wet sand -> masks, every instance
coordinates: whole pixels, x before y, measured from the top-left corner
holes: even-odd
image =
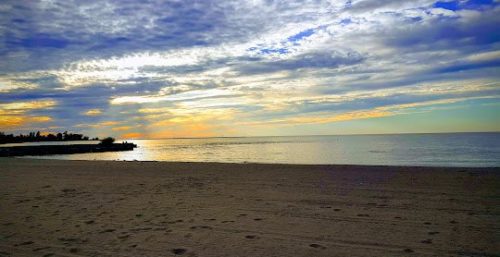
[[[0,256],[483,256],[500,256],[500,169],[383,167],[361,166],[324,166],[194,163],[77,161],[40,160],[0,158]]]

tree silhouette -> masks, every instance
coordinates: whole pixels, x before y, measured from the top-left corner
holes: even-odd
[[[115,139],[111,137],[107,137],[107,138],[102,139],[100,144],[106,146],[112,145],[114,143]]]
[[[52,141],[70,141],[85,140],[89,140],[89,137],[82,134],[77,134],[69,133],[66,131],[63,133],[52,134],[50,133],[46,135],[42,135],[40,131],[35,132],[30,132],[26,135],[21,134],[17,135],[9,134],[5,134],[4,132],[0,132],[0,144],[7,143],[16,143],[29,142]],[[93,138],[93,140],[98,140],[98,138]]]

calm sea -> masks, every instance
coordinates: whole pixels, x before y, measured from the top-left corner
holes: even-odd
[[[266,163],[321,164],[397,165],[428,166],[500,167],[500,133],[453,133],[449,134],[410,134],[388,135],[350,135],[328,136],[266,137],[220,138],[186,139],[144,140],[128,140],[139,146],[133,151],[66,155],[43,156],[38,158],[80,160],[123,160],[156,161],[211,162],[222,162],[241,163],[245,162]]]

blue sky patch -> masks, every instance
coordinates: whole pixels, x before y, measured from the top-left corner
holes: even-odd
[[[352,23],[352,20],[348,18],[346,19],[342,19],[339,23],[343,25],[348,25]]]
[[[276,53],[283,54],[289,53],[289,50],[286,48],[262,48],[264,49],[260,49],[260,53],[265,54],[272,54]]]
[[[498,5],[492,0],[470,0],[468,1],[439,1],[434,4],[435,9],[436,8],[441,8],[449,10],[455,11],[463,9],[479,9],[489,5],[491,6]]]
[[[302,40],[302,39],[310,36],[315,33],[314,29],[308,29],[303,31],[302,31],[299,33],[292,36],[288,38],[288,41],[292,42],[296,42]]]
[[[7,41],[9,45],[13,47],[34,48],[65,48],[70,42],[67,40],[60,38],[49,36],[51,35],[37,34],[39,35],[34,35],[31,37],[25,38],[18,41],[13,41],[9,40]]]

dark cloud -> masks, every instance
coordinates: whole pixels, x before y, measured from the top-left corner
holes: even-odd
[[[357,64],[363,61],[364,58],[359,54],[354,52],[344,53],[334,51],[330,52],[322,52],[303,54],[290,59],[271,61],[258,62],[239,66],[237,69],[242,74],[272,73],[279,71],[294,71],[300,69],[311,69],[332,68],[336,68],[343,65],[350,65]]]
[[[430,6],[433,1],[425,0],[402,1],[398,0],[358,0],[353,3],[350,0],[346,5],[346,10],[353,12],[368,12],[373,11],[380,8],[388,7],[394,9],[405,7]]]
[[[485,50],[486,47],[497,48],[496,44],[500,41],[500,33],[497,24],[500,24],[500,9],[486,10],[479,15],[477,14],[473,17],[465,17],[460,18],[454,17],[446,17],[438,18],[429,23],[418,25],[397,27],[386,32],[384,39],[385,43],[390,46],[400,48],[404,51],[426,51],[451,49],[460,50],[466,52],[471,52],[479,50]]]

